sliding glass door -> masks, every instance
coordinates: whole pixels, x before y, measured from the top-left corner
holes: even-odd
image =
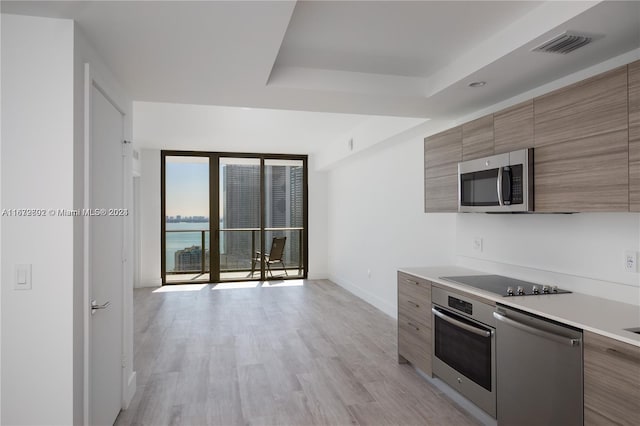
[[[301,278],[306,278],[308,261],[307,226],[307,157],[294,155],[238,154],[199,152],[162,151],[161,161],[162,277],[163,284]]]

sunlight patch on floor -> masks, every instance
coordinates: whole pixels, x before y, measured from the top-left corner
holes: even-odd
[[[164,286],[157,289],[152,292],[154,293],[180,292],[186,292],[199,291],[208,286],[208,284],[184,284],[182,285],[176,285]]]
[[[277,281],[263,282],[262,285],[263,288],[284,287],[295,287],[304,286],[304,280],[287,280],[285,281]]]
[[[224,290],[238,289],[255,288],[261,283],[254,281],[250,282],[237,282],[221,283],[212,285],[212,290]]]

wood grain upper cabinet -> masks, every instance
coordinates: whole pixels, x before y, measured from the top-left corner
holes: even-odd
[[[627,67],[623,66],[534,99],[535,185],[535,211],[547,212],[629,211],[629,171],[627,84]]]
[[[494,116],[492,114],[469,122],[462,125],[462,161],[465,161],[490,156],[494,154]]]
[[[534,146],[534,114],[533,99],[511,107],[494,114],[494,153],[499,154],[522,149],[530,148]]]
[[[628,95],[629,117],[629,195],[630,211],[640,212],[640,60],[628,65]]]
[[[398,308],[398,359],[401,364],[408,361],[428,375],[432,375],[431,317],[431,282],[415,276],[398,272],[397,294]]]
[[[640,418],[640,348],[599,335],[584,331],[584,426],[597,425],[637,425]]]
[[[462,158],[462,128],[459,126],[424,139],[425,165],[425,212],[457,212],[458,202],[457,164]]]

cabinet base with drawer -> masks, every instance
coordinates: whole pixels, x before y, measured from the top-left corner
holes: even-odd
[[[398,272],[397,298],[398,302],[398,363],[408,362],[431,377],[432,373],[431,359],[432,355],[431,336],[431,282],[402,272]]]

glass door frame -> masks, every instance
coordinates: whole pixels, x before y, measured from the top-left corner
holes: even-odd
[[[220,283],[220,225],[219,220],[211,220],[219,217],[220,205],[220,177],[219,173],[220,165],[220,158],[251,158],[260,160],[260,249],[263,259],[260,263],[260,281],[273,280],[307,279],[308,275],[308,155],[285,154],[245,153],[171,150],[161,150],[161,171],[160,175],[161,207],[161,275],[162,285],[187,284],[194,284],[194,281],[177,281],[167,282],[166,263],[166,157],[178,156],[195,157],[209,157],[209,252],[210,260],[209,283]],[[267,276],[264,259],[266,247],[265,239],[266,217],[265,178],[265,160],[295,160],[302,161],[303,167],[303,227],[302,236],[304,243],[302,247],[302,259],[303,275],[284,277],[271,277]],[[237,279],[233,281],[255,281],[259,279],[251,277]]]

